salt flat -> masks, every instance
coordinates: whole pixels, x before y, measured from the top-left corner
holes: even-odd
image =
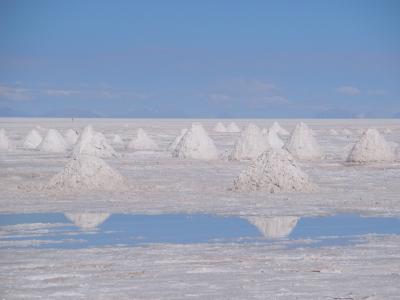
[[[82,119],[0,119],[0,127],[6,130],[16,150],[0,152],[0,213],[40,212],[57,212],[74,213],[78,212],[151,214],[166,213],[203,213],[246,216],[298,216],[323,215],[348,212],[364,215],[400,216],[400,161],[363,165],[346,163],[346,158],[352,146],[359,138],[362,130],[373,127],[379,130],[389,142],[400,143],[400,120],[302,120],[312,128],[324,154],[324,159],[308,162],[298,162],[300,166],[318,186],[318,190],[311,193],[294,193],[236,192],[231,190],[234,178],[248,166],[249,162],[227,160],[239,133],[217,133],[212,130],[218,120]],[[24,298],[106,298],[113,296],[121,298],[234,298],[329,299],[395,299],[399,296],[400,276],[400,243],[398,235],[365,237],[365,243],[356,246],[328,247],[316,249],[286,249],[278,245],[272,246],[213,244],[175,245],[161,244],[132,248],[100,248],[77,250],[50,250],[37,249],[1,250],[1,295],[7,299]],[[110,143],[117,133],[126,144],[136,136],[137,128],[143,128],[157,144],[159,149],[152,151],[136,151],[119,146],[114,148],[120,156],[104,159],[126,179],[126,188],[121,190],[84,193],[62,194],[42,188],[70,159],[71,153],[50,154],[21,148],[23,139],[33,127],[38,126],[48,129],[56,129],[63,133],[69,128],[81,130],[88,123],[104,134]],[[221,158],[213,161],[207,161],[173,158],[167,148],[183,128],[188,128],[193,121],[202,123],[217,147]],[[274,120],[233,120],[242,128],[253,121],[262,128],[270,126]],[[283,127],[291,131],[299,120],[278,120]],[[338,136],[328,133],[332,128],[339,132]],[[343,134],[344,129],[350,130],[351,134]],[[232,120],[222,120],[226,125]],[[383,133],[387,129],[391,129],[391,133]]]

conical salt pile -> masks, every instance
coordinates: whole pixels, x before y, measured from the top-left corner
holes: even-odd
[[[109,218],[110,214],[108,213],[64,213],[65,217],[75,224],[75,226],[76,226],[84,230],[92,230],[99,226],[101,224],[107,219]]]
[[[217,149],[214,144],[213,140],[209,137],[207,133],[204,129],[201,124],[192,124],[191,128],[187,131],[178,144],[172,154],[175,157],[184,158],[188,158],[204,160],[212,160],[218,158],[218,153]]]
[[[295,158],[303,160],[308,160],[319,159],[322,157],[322,153],[318,144],[314,137],[311,129],[305,124],[301,122],[301,123],[297,124],[290,138],[285,147]]]
[[[343,132],[343,134],[348,136],[353,134],[352,133],[349,129],[344,129]]]
[[[124,145],[124,141],[123,140],[120,136],[121,135],[115,134],[113,140],[112,139],[112,144],[116,146],[122,146]]]
[[[175,139],[169,146],[168,148],[170,151],[174,151],[184,135],[185,135],[188,130],[185,127],[183,130],[182,128],[180,133]]]
[[[384,131],[385,134],[391,134],[392,132],[393,131],[389,128],[386,128]]]
[[[118,156],[114,149],[108,142],[102,133],[94,131],[93,126],[89,125],[84,128],[84,129],[80,135],[76,144],[73,150],[73,155],[78,156],[82,154],[95,156],[105,158],[114,156]]]
[[[63,153],[67,151],[68,146],[61,134],[56,130],[54,129],[49,129],[45,137],[37,148],[41,151],[55,153]]]
[[[223,133],[227,132],[227,128],[220,122],[218,122],[215,126],[213,130],[216,132]]]
[[[233,133],[237,133],[242,131],[240,129],[235,122],[231,122],[227,127],[227,132]]]
[[[285,129],[282,127],[281,126],[278,122],[274,122],[270,128],[269,129],[276,132],[277,134],[282,135],[289,135],[289,132]]]
[[[330,129],[329,132],[330,135],[334,136],[338,135],[338,132],[334,129]]]
[[[375,129],[367,129],[363,134],[358,142],[354,145],[347,160],[350,162],[364,163],[371,162],[380,162],[391,161],[395,159],[395,154],[391,147],[382,135]]]
[[[10,150],[11,148],[11,144],[9,140],[6,132],[5,129],[0,129],[0,150]]]
[[[285,192],[311,192],[315,190],[315,186],[311,182],[309,178],[296,164],[292,156],[285,150],[272,149],[265,152],[234,180],[234,185],[233,189],[239,191],[265,191],[270,193]]]
[[[24,148],[29,149],[36,149],[41,143],[43,139],[39,132],[35,129],[32,129],[28,134],[24,140],[23,145]]]
[[[262,233],[264,237],[274,239],[281,238],[289,236],[292,231],[296,226],[299,219],[298,217],[290,216],[282,216],[278,217],[252,217],[246,218],[250,223],[257,227],[258,230]]]
[[[83,155],[76,157],[69,161],[62,172],[54,176],[50,181],[47,188],[65,191],[101,190],[117,190],[124,186],[124,179],[119,173],[114,170],[103,160],[97,157],[88,155]]]
[[[142,128],[139,128],[137,132],[137,136],[128,144],[128,148],[138,150],[157,150],[158,148],[157,144],[152,140]]]
[[[258,157],[262,153],[271,147],[268,142],[267,138],[263,134],[259,127],[254,124],[250,123],[246,129],[241,133],[241,135],[234,145],[234,148],[229,158],[232,160],[239,160],[254,159]]]
[[[79,137],[79,135],[78,131],[72,129],[68,129],[65,133],[65,140],[68,144],[72,146],[73,145],[76,143]]]
[[[284,145],[284,143],[280,138],[275,130],[267,129],[265,127],[262,131],[263,135],[267,138],[268,142],[272,148],[279,149],[281,149]]]

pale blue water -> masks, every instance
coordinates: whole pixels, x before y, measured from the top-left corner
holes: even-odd
[[[298,241],[304,239],[310,239],[314,241],[309,244],[298,244],[294,243],[287,247],[300,246],[315,247],[356,243],[360,236],[367,234],[400,234],[400,218],[372,217],[362,217],[355,215],[343,215],[312,217],[304,217],[298,220],[295,226],[288,235],[277,238],[270,238],[263,235],[259,229],[243,217],[196,214],[189,215],[179,214],[147,215],[113,214],[93,228],[87,229],[77,226],[62,213],[35,213],[33,214],[0,214],[0,248],[17,248],[23,245],[14,242],[35,240],[41,242],[33,246],[29,244],[28,247],[49,248],[81,248],[105,246],[131,246],[156,243],[172,243],[179,244],[202,243],[272,243],[284,240]],[[39,223],[47,224],[38,229],[28,226],[11,226],[13,225],[30,224],[34,226]]]

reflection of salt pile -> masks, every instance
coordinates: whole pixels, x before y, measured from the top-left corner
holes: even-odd
[[[241,135],[234,145],[234,148],[230,156],[230,160],[237,160],[254,159],[258,157],[262,153],[266,150],[270,148],[267,138],[263,135],[259,127],[254,124],[250,123],[246,129],[241,133]]]
[[[215,126],[213,130],[216,132],[218,132],[222,133],[227,132],[227,128],[220,122],[218,122]]]
[[[307,160],[318,159],[322,157],[322,153],[318,144],[314,137],[311,129],[305,124],[301,122],[301,123],[297,124],[290,138],[285,147],[293,156],[299,159]]]
[[[24,148],[31,149],[35,149],[39,146],[43,139],[39,132],[35,129],[32,129],[28,134],[24,140],[23,145]]]
[[[5,129],[0,129],[0,150],[9,150],[11,148],[11,144],[6,133]]]
[[[338,135],[338,132],[334,129],[330,129],[329,132],[329,134],[334,136]]]
[[[65,213],[64,215],[72,222],[78,227],[85,230],[89,230],[94,229],[104,222],[111,215],[108,213]]]
[[[298,217],[288,216],[283,216],[281,217],[251,217],[247,218],[250,223],[257,227],[258,230],[262,233],[264,237],[273,239],[286,237],[290,234],[295,227],[299,219]]]
[[[281,149],[284,145],[284,143],[280,138],[275,130],[267,129],[263,128],[262,132],[267,139],[271,147],[277,149]]]
[[[158,148],[157,144],[152,140],[142,128],[139,128],[137,132],[137,136],[128,144],[128,148],[138,150],[157,150]]]
[[[75,130],[71,129],[68,129],[65,133],[65,140],[68,144],[72,146],[73,145],[76,143],[79,137],[79,133]]]
[[[108,157],[117,156],[117,154],[113,148],[108,142],[102,133],[95,131],[91,125],[87,125],[84,129],[80,135],[76,144],[73,150],[74,156],[78,156],[82,154],[91,155],[104,158]]]
[[[175,139],[169,146],[168,148],[170,151],[174,151],[184,135],[186,134],[187,130],[185,127],[183,130],[182,128],[180,133]]]
[[[112,144],[116,146],[122,146],[124,145],[124,141],[123,140],[120,136],[121,135],[115,134],[113,140],[112,139]]]
[[[46,152],[58,153],[62,153],[66,151],[68,146],[61,134],[56,130],[54,129],[50,129],[47,133],[47,134],[44,138],[41,143],[38,147],[39,150]]]
[[[395,156],[391,147],[385,139],[376,129],[367,129],[363,134],[358,142],[353,147],[347,160],[351,162],[365,163],[368,162],[377,162],[390,161],[394,160]]]
[[[272,193],[281,192],[310,192],[316,188],[311,182],[308,177],[296,164],[292,156],[285,150],[280,150],[272,149],[265,152],[234,180],[234,190],[243,191],[251,191],[260,190]]]
[[[201,124],[192,124],[191,128],[187,131],[181,139],[172,153],[173,157],[185,158],[189,158],[207,160],[212,160],[218,158],[218,153],[217,149],[214,144],[213,140],[209,137],[207,133],[204,129]]]
[[[282,135],[289,135],[289,132],[285,129],[282,127],[281,126],[278,122],[274,122],[270,128],[270,130],[275,131],[277,134]]]
[[[124,186],[124,181],[123,177],[109,166],[106,162],[99,158],[87,155],[83,155],[74,158],[66,164],[63,171],[55,175],[50,181],[48,185],[49,188],[54,189],[73,191],[96,190],[117,190]]]
[[[227,132],[234,133],[236,133],[241,131],[239,127],[238,127],[236,123],[232,122],[227,126]]]

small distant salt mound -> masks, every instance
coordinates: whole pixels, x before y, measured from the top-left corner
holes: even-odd
[[[349,129],[344,129],[343,132],[343,134],[348,136],[353,134],[352,133]]]
[[[338,135],[338,132],[334,129],[330,129],[329,132],[329,134],[334,136]]]
[[[308,177],[296,164],[293,157],[285,150],[272,149],[265,152],[234,180],[234,185],[233,190],[240,191],[265,191],[270,193],[289,192],[311,192],[315,190],[315,187]]]
[[[117,190],[124,186],[124,179],[119,173],[114,170],[103,160],[95,156],[83,155],[74,158],[66,164],[63,171],[55,175],[50,181],[47,188],[65,191],[76,192],[87,190]]]
[[[124,145],[124,141],[123,140],[120,136],[121,135],[115,134],[113,140],[112,139],[112,144],[116,146],[122,146]]]
[[[6,132],[5,129],[0,129],[0,150],[10,150],[11,148],[11,144],[9,140]]]
[[[184,135],[185,135],[188,130],[185,127],[183,130],[182,128],[180,133],[175,139],[169,146],[168,148],[170,151],[174,151]]]
[[[157,150],[158,148],[157,144],[152,140],[142,128],[139,128],[137,132],[137,136],[128,144],[128,148],[138,150]]]
[[[375,129],[370,128],[365,131],[358,142],[354,146],[351,151],[348,157],[347,161],[352,162],[364,163],[371,162],[378,162],[391,161],[395,159],[395,155],[392,148],[382,135]]]
[[[68,129],[65,133],[65,140],[68,144],[72,146],[73,145],[76,143],[79,137],[79,135],[78,131],[72,129]]]
[[[36,125],[35,128],[36,130],[42,133],[45,133],[47,131],[46,128],[45,128],[40,125]]]
[[[312,130],[305,124],[301,122],[301,123],[297,124],[290,138],[285,147],[295,158],[303,160],[309,160],[318,159],[322,157],[322,153],[318,144],[315,138],[314,138]]]
[[[43,139],[39,132],[35,129],[32,129],[28,134],[24,140],[23,145],[24,148],[29,149],[36,149],[41,143]]]
[[[227,132],[227,128],[220,122],[218,122],[215,126],[213,130],[216,132],[223,133]]]
[[[282,127],[281,126],[278,122],[274,122],[270,128],[270,130],[275,132],[280,135],[289,135],[289,132],[285,129]]]
[[[181,139],[172,153],[172,157],[185,158],[189,158],[203,160],[213,160],[218,158],[218,151],[214,144],[213,140],[209,137],[207,133],[204,129],[201,124],[192,124],[191,128],[185,133]]]
[[[64,213],[65,217],[75,224],[75,226],[76,226],[84,230],[92,230],[99,226],[101,224],[107,219],[109,218],[110,214],[108,213]]]
[[[267,138],[265,137],[260,129],[257,125],[250,123],[246,129],[241,133],[241,135],[234,145],[234,148],[229,158],[232,160],[239,160],[254,159],[258,157],[262,153],[271,147],[269,143]]]
[[[91,155],[99,157],[104,158],[115,156],[118,156],[114,149],[108,142],[102,133],[94,131],[93,126],[89,125],[84,128],[84,129],[80,135],[76,144],[73,150],[73,155],[78,156],[82,154],[87,155]]]
[[[282,216],[280,217],[252,217],[246,218],[250,223],[257,227],[258,230],[262,233],[264,237],[268,238],[275,239],[281,238],[289,236],[292,231],[296,226],[299,219],[298,217],[290,216]]]
[[[389,128],[386,128],[384,131],[385,134],[391,134],[392,132],[393,131]]]
[[[41,151],[55,153],[63,153],[67,151],[68,146],[61,134],[56,130],[54,129],[49,129],[46,136],[44,138],[38,148]]]
[[[227,127],[227,132],[233,133],[237,133],[241,131],[240,129],[235,122],[231,122]]]
[[[262,131],[263,135],[267,138],[268,142],[271,146],[273,148],[277,149],[281,149],[284,145],[284,143],[278,135],[276,131],[274,130],[264,128]]]

